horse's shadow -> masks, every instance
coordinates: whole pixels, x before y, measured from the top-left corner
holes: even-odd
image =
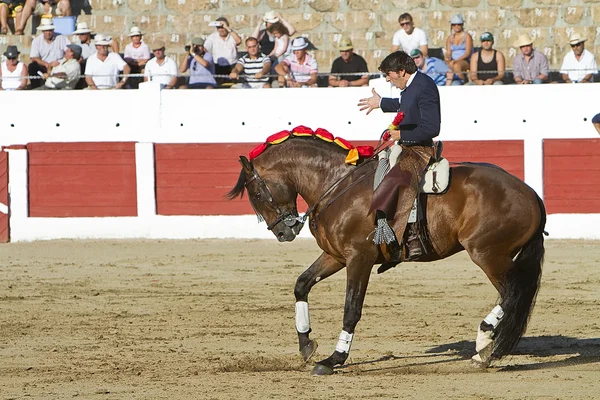
[[[583,339],[559,335],[552,336],[524,337],[511,355],[527,355],[541,358],[545,357],[566,356],[558,360],[552,360],[499,367],[497,371],[516,371],[555,368],[570,365],[579,365],[600,362],[600,338],[587,338]],[[459,341],[430,348],[423,355],[415,356],[403,356],[387,355],[375,360],[365,361],[343,365],[340,369],[349,367],[371,365],[376,366],[380,363],[391,360],[423,358],[436,358],[435,360],[412,363],[403,367],[423,366],[448,363],[469,359],[474,355],[475,343],[471,341]],[[446,357],[440,361],[439,357]],[[387,369],[390,367],[384,367],[379,369]]]

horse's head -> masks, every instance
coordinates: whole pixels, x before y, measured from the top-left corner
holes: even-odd
[[[296,203],[297,193],[292,183],[287,181],[283,173],[274,166],[261,168],[261,175],[253,165],[245,156],[240,156],[240,162],[242,169],[237,184],[228,194],[228,198],[232,199],[238,196],[242,197],[246,188],[250,202],[260,220],[264,220],[267,224],[267,228],[273,232],[277,239],[281,242],[294,240],[303,226],[304,222],[299,216]]]

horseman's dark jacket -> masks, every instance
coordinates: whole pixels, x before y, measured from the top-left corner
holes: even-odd
[[[416,75],[411,83],[401,94],[401,99],[391,98],[382,98],[380,105],[383,112],[394,112],[403,111],[405,115],[403,120],[399,127],[401,134],[401,143],[408,146],[415,145],[422,145],[431,146],[433,138],[439,135],[440,129],[440,100],[438,88],[433,80],[428,75],[416,71]]]

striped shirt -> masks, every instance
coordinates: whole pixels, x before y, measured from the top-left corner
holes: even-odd
[[[269,78],[266,75],[259,79],[254,78],[255,75],[263,70],[263,66],[271,64],[270,58],[261,53],[259,53],[256,59],[251,59],[248,54],[238,59],[237,64],[240,64],[243,68],[243,74],[246,75],[245,80],[248,82],[267,82]]]
[[[433,79],[437,86],[444,86],[446,83],[446,73],[450,70],[446,63],[438,58],[432,57],[428,57],[426,60],[426,70],[421,69],[421,71],[426,73],[430,77]]]

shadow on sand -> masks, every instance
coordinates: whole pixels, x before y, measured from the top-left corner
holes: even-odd
[[[590,338],[582,339],[557,335],[553,336],[523,337],[511,355],[527,355],[541,358],[557,356],[568,356],[560,360],[543,361],[499,367],[497,371],[516,371],[555,368],[572,365],[579,365],[600,362],[600,338]],[[432,366],[470,359],[474,355],[475,341],[459,341],[434,347],[426,351],[424,355],[399,356],[387,355],[378,359],[347,364],[335,369],[339,370],[357,366],[366,366],[370,365],[377,370],[394,369],[398,367],[390,367],[377,368],[378,363],[392,360],[413,359],[437,359],[430,361],[417,362],[402,366],[402,368]],[[447,357],[440,361],[439,357]]]

